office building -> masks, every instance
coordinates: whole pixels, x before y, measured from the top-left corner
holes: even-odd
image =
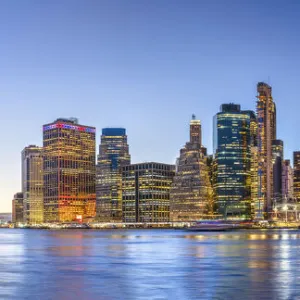
[[[269,213],[272,211],[273,181],[272,141],[276,139],[276,107],[272,97],[272,88],[267,84],[260,81],[257,85],[257,103],[256,110],[257,108],[258,131],[258,167],[259,185],[258,192],[260,200],[264,205],[264,215],[267,219]]]
[[[103,222],[122,222],[122,167],[130,164],[129,145],[128,147],[126,131],[124,128],[102,128],[101,142],[99,148],[99,153],[97,162],[96,193],[96,200],[97,220]]]
[[[21,192],[14,194],[14,198],[12,201],[12,222],[15,223],[23,223],[24,218],[23,207],[23,193]]]
[[[281,140],[273,140],[272,143],[272,152],[273,162],[272,160],[273,166],[273,180],[272,189],[273,193],[272,200],[281,201],[282,195],[282,187],[283,157],[284,157],[283,150],[283,141]]]
[[[283,161],[282,174],[282,201],[286,202],[284,201],[287,201],[285,200],[292,201],[294,200],[293,185],[293,169],[290,163],[290,160],[285,160]]]
[[[122,184],[123,190],[122,194],[123,204],[123,222],[169,222],[170,218],[170,190],[175,171],[175,166],[166,164],[151,162],[145,163],[133,164],[122,168]]]
[[[293,195],[295,199],[299,204],[300,200],[300,151],[295,151],[293,154],[293,191]]]
[[[221,107],[221,112],[217,113],[214,118],[214,152],[216,164],[216,179],[214,185],[214,190],[216,197],[216,202],[218,213],[225,218],[230,219],[249,219],[252,217],[251,208],[251,132],[250,128],[251,120],[250,115],[248,111],[241,111],[240,105],[234,104],[223,104]]]
[[[213,199],[212,188],[209,175],[210,168],[207,161],[206,149],[202,144],[201,122],[193,115],[192,119],[190,122],[190,139],[180,151],[180,155],[177,161],[177,166],[171,190],[170,199],[170,213],[171,221],[188,222],[212,217]]]
[[[95,128],[83,125],[79,125],[77,119],[65,119],[61,118],[51,123],[43,126],[43,149],[44,191],[44,216],[45,222],[69,222],[89,220],[95,216],[95,132]]]
[[[23,219],[25,223],[34,224],[43,222],[43,215],[44,211],[43,207],[43,159],[42,148],[34,145],[30,145],[24,148],[22,152],[22,182],[23,204],[24,215]]]

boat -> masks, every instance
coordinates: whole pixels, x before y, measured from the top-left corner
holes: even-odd
[[[236,229],[240,227],[235,224],[231,223],[227,223],[223,221],[219,221],[212,220],[208,221],[198,221],[193,224],[189,227],[187,227],[187,230],[192,231],[225,231],[229,230]]]

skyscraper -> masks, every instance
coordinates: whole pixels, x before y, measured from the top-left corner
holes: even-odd
[[[97,205],[97,220],[104,222],[122,222],[122,167],[130,164],[129,145],[128,147],[126,131],[124,128],[102,128],[101,142],[99,148],[99,152],[97,164],[96,193]]]
[[[169,222],[170,218],[170,190],[175,171],[175,166],[166,164],[151,162],[146,163],[134,164],[122,168],[122,178],[123,192],[122,196],[123,200],[123,222]]]
[[[192,119],[190,122],[190,141],[186,143],[185,147],[180,150],[180,155],[177,161],[177,166],[170,194],[170,216],[172,221],[193,221],[210,217],[212,208],[212,189],[209,174],[209,168],[207,164],[206,149],[202,144],[201,133],[201,122],[193,115]]]
[[[272,189],[273,193],[272,198],[273,200],[276,199],[276,201],[281,201],[282,195],[282,190],[283,160],[284,155],[283,152],[283,141],[281,140],[273,140],[272,143],[272,153],[273,173],[273,180]]]
[[[23,223],[24,219],[23,204],[23,193],[21,192],[14,194],[14,198],[12,201],[12,222],[15,223]]]
[[[214,184],[214,188],[216,196],[216,203],[219,214],[227,218],[251,219],[251,143],[250,116],[248,111],[245,112],[240,110],[240,105],[232,104],[223,104],[221,107],[221,112],[217,113],[214,119],[214,150],[216,165],[216,180]]]
[[[257,135],[257,128],[258,130],[256,114],[253,111],[249,110],[244,110],[243,112],[249,115],[250,119],[250,141],[251,161],[250,165],[251,179],[251,211],[252,219],[256,219],[260,218],[263,206],[263,204],[259,202],[258,193],[258,158]]]
[[[34,145],[30,145],[24,148],[22,152],[22,183],[23,203],[23,207],[24,215],[23,219],[25,223],[43,223],[43,215],[44,211],[43,206],[43,159],[42,148]]]
[[[77,119],[65,119],[61,118],[51,123],[43,126],[43,147],[44,193],[44,214],[45,222],[64,222],[81,221],[95,216],[95,128],[83,125],[79,125]]]
[[[295,151],[293,154],[293,164],[294,168],[293,175],[293,187],[294,187],[293,191],[295,200],[299,203],[300,201],[300,151]]]
[[[259,195],[260,201],[264,203],[264,209],[265,217],[268,217],[268,212],[271,212],[272,206],[272,199],[273,193],[272,189],[273,183],[273,176],[272,153],[272,141],[276,139],[276,107],[272,97],[272,88],[267,84],[263,82],[259,82],[257,85],[257,103],[256,110],[257,108],[258,131],[258,163],[259,185]]]
[[[283,201],[287,200],[292,199],[294,198],[293,189],[293,168],[291,167],[290,160],[285,160],[283,161],[282,174],[282,195]]]

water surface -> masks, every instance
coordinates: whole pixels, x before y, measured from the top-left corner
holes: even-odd
[[[43,230],[0,229],[0,299],[126,299],[275,299],[300,299],[300,231],[250,231],[250,230],[220,233],[205,233],[176,230],[109,230],[105,231],[83,230],[63,230],[57,231]]]

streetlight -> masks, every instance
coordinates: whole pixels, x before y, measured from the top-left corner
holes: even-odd
[[[285,205],[284,204],[283,209],[286,213],[286,224],[287,222],[287,215],[288,207],[289,206]]]

